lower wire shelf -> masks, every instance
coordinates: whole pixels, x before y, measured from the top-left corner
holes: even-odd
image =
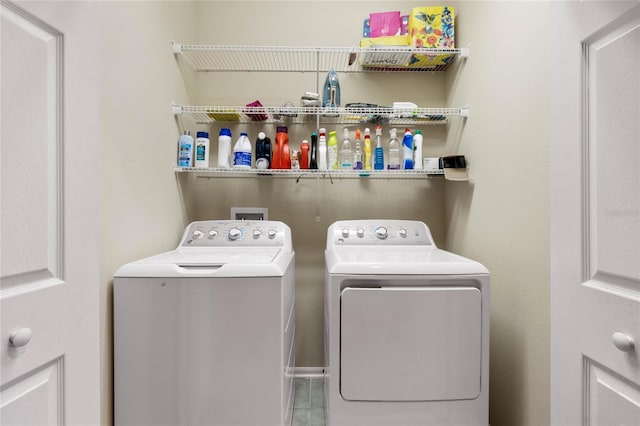
[[[370,178],[379,179],[426,179],[443,177],[444,173],[441,169],[428,171],[424,170],[337,170],[293,169],[269,169],[265,170],[257,169],[240,169],[185,167],[174,166],[174,172],[179,173],[191,173],[200,178],[244,178],[255,177],[296,179],[311,178],[352,179],[366,179]]]

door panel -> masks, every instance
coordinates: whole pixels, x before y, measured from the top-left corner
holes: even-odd
[[[0,348],[1,354],[0,423],[4,425],[43,424],[99,424],[98,234],[97,207],[98,169],[89,166],[97,162],[98,109],[97,36],[96,5],[89,2],[10,2],[1,0],[1,82],[0,229]]]
[[[559,2],[554,5],[553,19],[555,24],[561,23],[551,55],[551,155],[551,425],[640,425],[640,202],[640,5],[636,2]],[[636,345],[620,345],[620,336]]]
[[[422,401],[476,399],[480,393],[481,377],[482,300],[480,290],[473,287],[384,287],[380,288],[346,288],[341,292],[340,369],[341,396],[348,400],[381,401]]]

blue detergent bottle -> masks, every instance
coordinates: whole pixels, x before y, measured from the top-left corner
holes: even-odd
[[[410,170],[414,168],[413,151],[413,136],[409,128],[406,128],[404,134],[402,143],[403,153],[403,169]]]

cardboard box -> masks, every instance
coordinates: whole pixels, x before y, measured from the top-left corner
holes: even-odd
[[[454,7],[448,6],[439,6],[435,7],[419,7],[413,8],[409,17],[409,32],[411,45],[415,47],[426,48],[455,48],[454,35]]]

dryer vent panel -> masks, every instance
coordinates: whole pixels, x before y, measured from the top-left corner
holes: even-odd
[[[245,220],[250,221],[269,220],[268,215],[268,208],[246,207],[231,207],[231,211],[230,220]]]

